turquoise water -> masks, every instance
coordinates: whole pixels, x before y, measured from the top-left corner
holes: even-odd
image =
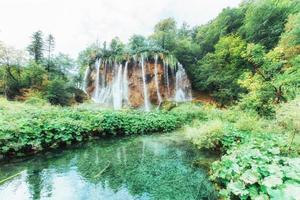
[[[118,139],[98,140],[64,150],[42,154],[29,158],[0,163],[0,181],[15,174],[20,173],[20,174],[8,180],[0,185],[0,199],[16,200],[27,199],[46,199],[77,200],[93,199],[122,200],[139,199],[143,200],[152,199],[168,199],[172,200],[177,199],[215,199],[215,192],[212,185],[208,180],[205,169],[195,168],[192,164],[195,159],[206,159],[212,156],[200,153],[187,142],[182,140],[181,135],[167,134],[161,135],[142,136]]]

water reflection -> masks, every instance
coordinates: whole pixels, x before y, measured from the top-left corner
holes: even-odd
[[[211,184],[207,179],[205,171],[191,167],[191,162],[199,156],[191,146],[176,140],[174,136],[159,136],[143,136],[132,138],[95,141],[76,148],[69,149],[62,152],[50,153],[38,156],[26,161],[13,163],[2,163],[0,167],[0,180],[24,170],[20,175],[0,185],[0,197],[6,199],[92,199],[170,199],[215,199],[215,194]]]

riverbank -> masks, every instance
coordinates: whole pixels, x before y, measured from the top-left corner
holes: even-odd
[[[157,132],[168,132],[174,130],[182,125],[186,119],[186,116],[174,113],[161,111],[148,113],[129,110],[116,111],[110,110],[95,110],[91,108],[77,107],[64,107],[45,105],[33,105],[16,102],[11,102],[1,99],[0,106],[0,154],[5,157],[20,156],[27,154],[31,154],[49,149],[67,145],[89,139],[95,137],[104,137],[128,135],[139,134],[147,134]]]
[[[214,182],[218,191],[220,199],[287,199],[292,200],[299,198],[300,184],[300,124],[300,99],[299,97],[291,102],[279,105],[276,110],[276,115],[270,119],[263,118],[254,113],[248,112],[244,112],[235,107],[228,109],[222,109],[210,108],[202,110],[206,117],[201,120],[195,120],[192,125],[187,126],[184,131],[189,140],[200,149],[217,152],[221,152],[221,159],[213,163],[210,167],[210,180]]]
[[[191,165],[209,169],[209,179],[214,182],[219,195],[224,199],[241,198],[272,198],[279,195],[283,199],[293,199],[300,187],[300,165],[299,158],[300,148],[299,127],[300,116],[299,106],[300,98],[296,99],[277,108],[275,117],[270,119],[263,118],[254,113],[241,111],[238,107],[220,110],[211,105],[203,105],[195,103],[187,103],[176,106],[169,111],[157,111],[148,113],[130,110],[114,111],[83,104],[75,107],[59,107],[47,105],[33,105],[15,102],[8,102],[2,99],[0,113],[1,122],[0,131],[0,147],[2,154],[9,157],[35,153],[96,138],[109,138],[115,136],[141,135],[145,134],[169,132],[183,126],[181,135],[182,141],[185,137],[185,145],[194,146],[204,151],[219,154],[221,158],[213,163],[208,159],[203,160],[195,157]]]

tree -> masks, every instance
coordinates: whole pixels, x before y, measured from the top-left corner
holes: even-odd
[[[45,69],[41,64],[37,64],[36,62],[31,62],[27,64],[27,65],[22,71],[22,86],[26,88],[41,90],[45,87],[48,77],[47,71]]]
[[[20,65],[24,63],[25,59],[25,55],[23,51],[18,50],[12,47],[6,45],[0,42],[0,70],[1,68],[0,74],[1,78],[0,85],[2,91],[6,97],[10,99],[19,94],[19,92],[21,85],[20,80],[21,72]]]
[[[116,56],[121,55],[124,51],[125,46],[123,42],[122,44],[122,41],[117,37],[116,37],[112,39],[110,43],[110,48],[111,54],[112,56]]]
[[[243,7],[241,8],[229,8],[223,9],[221,13],[213,20],[207,24],[200,26],[196,29],[195,41],[200,47],[200,55],[199,57],[200,59],[210,52],[213,52],[215,44],[219,41],[220,37],[225,36],[231,34],[236,34],[241,26],[242,26],[244,17],[244,9]]]
[[[176,25],[176,21],[172,18],[169,18],[162,20],[156,24],[154,28],[154,32],[150,37],[150,39],[154,40],[159,46],[166,50],[171,51],[173,50],[176,44],[176,34],[177,30]]]
[[[50,103],[56,105],[60,105],[64,106],[65,105],[69,105],[70,103],[71,98],[71,94],[68,89],[70,88],[67,85],[67,81],[61,78],[56,77],[56,78],[50,81],[49,82],[45,92],[46,93],[46,97]]]
[[[216,49],[214,53],[208,53],[197,65],[195,71],[196,80],[195,81],[195,87],[199,90],[206,91],[210,92],[215,99],[222,105],[228,104],[238,99],[239,95],[245,91],[237,82],[239,78],[245,71],[249,71],[248,65],[245,59],[242,58],[241,54],[245,51],[246,47],[246,42],[238,36],[232,35],[230,36],[222,37],[219,42],[215,45],[215,49]]]
[[[132,52],[136,53],[137,51],[141,50],[147,46],[146,38],[144,36],[140,35],[133,35],[129,40],[129,48]]]
[[[239,82],[241,86],[247,89],[247,94],[242,95],[242,98],[239,104],[243,109],[254,110],[261,115],[270,115],[274,114],[274,105],[294,98],[299,91],[300,85],[300,55],[300,36],[299,34],[300,14],[296,14],[290,16],[285,28],[285,32],[281,36],[278,46],[269,52],[267,54],[263,45],[255,44],[248,44],[247,49],[243,55],[244,58],[248,60],[252,68],[252,74],[248,73],[243,75]]]
[[[47,65],[47,71],[50,71],[50,67],[52,63],[51,60],[55,45],[55,41],[54,37],[50,34],[49,34],[46,39],[46,43],[45,45],[46,49],[45,47],[48,56]]]
[[[259,43],[264,46],[269,50],[276,46],[280,38],[280,36],[284,30],[284,24],[286,23],[288,15],[288,10],[286,7],[278,6],[275,1],[271,0],[260,0],[256,2],[251,4],[246,13],[244,25],[240,31],[244,34],[247,41],[255,43]]]
[[[62,74],[66,76],[73,73],[77,70],[76,67],[75,61],[68,55],[66,54],[60,53],[53,58],[53,63],[55,67],[55,71],[58,73]]]
[[[38,31],[34,33],[33,34],[31,38],[31,43],[28,47],[28,51],[30,55],[32,55],[35,61],[35,62],[40,63],[42,62],[43,58],[44,43],[43,39],[43,35],[42,31]]]

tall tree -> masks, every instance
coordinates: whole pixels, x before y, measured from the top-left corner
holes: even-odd
[[[0,42],[0,93],[2,93],[8,98],[13,98],[18,92],[19,94],[20,76],[20,72],[21,70],[19,66],[25,61],[25,57],[23,52],[12,47],[6,45]]]
[[[177,30],[176,25],[176,21],[172,18],[169,18],[162,20],[156,24],[154,28],[154,32],[150,37],[150,39],[152,39],[161,47],[166,50],[172,51],[175,47],[176,43],[176,34]]]
[[[146,40],[146,38],[144,36],[140,35],[133,35],[129,40],[129,47],[131,51],[135,52],[142,49],[143,48],[147,45]]]
[[[38,32],[34,32],[31,38],[31,43],[28,47],[28,51],[30,55],[32,55],[35,61],[35,62],[40,63],[43,59],[43,48],[44,46],[43,35],[42,31],[36,31]]]
[[[278,2],[270,0],[260,0],[250,5],[249,9],[246,12],[245,18],[244,25],[241,29],[241,31],[245,36],[246,40],[250,42],[259,43],[266,47],[267,50],[274,48],[279,41],[280,37],[284,30],[284,24],[286,23],[289,12],[287,7],[283,6],[278,6]]]
[[[48,55],[46,56],[48,56],[47,65],[47,71],[50,71],[50,69],[52,62],[52,56],[55,46],[55,39],[52,34],[49,34],[46,39],[46,42],[45,47],[47,48],[45,48]]]

